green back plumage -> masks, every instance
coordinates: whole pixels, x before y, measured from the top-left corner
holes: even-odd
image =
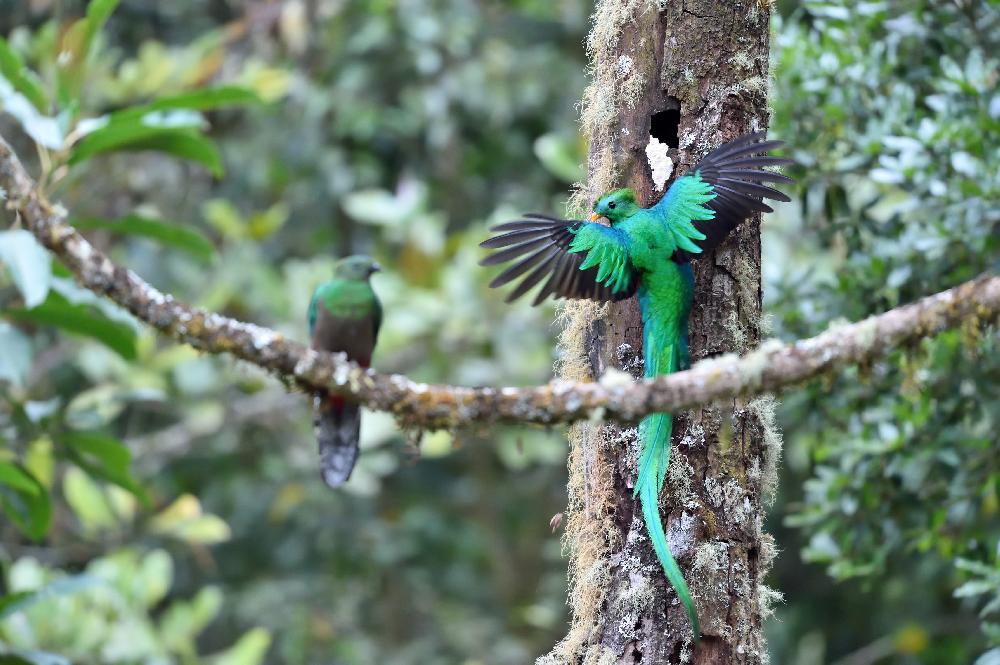
[[[311,300],[308,312],[309,335],[313,334],[318,316],[318,308],[322,307],[335,317],[347,319],[357,319],[374,316],[376,328],[379,325],[382,313],[380,304],[369,282],[364,280],[336,278],[320,284],[315,290]]]
[[[334,266],[332,279],[322,283],[314,290],[307,313],[309,333],[312,336],[318,320],[319,308],[323,308],[335,318],[354,319],[374,317],[376,331],[381,321],[381,307],[369,280],[372,274],[380,270],[380,266],[368,256],[360,255],[351,255],[338,260]]]

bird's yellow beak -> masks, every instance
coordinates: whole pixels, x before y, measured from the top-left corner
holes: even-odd
[[[595,222],[601,219],[601,215],[597,214],[599,213],[594,212],[591,216],[591,221]]]

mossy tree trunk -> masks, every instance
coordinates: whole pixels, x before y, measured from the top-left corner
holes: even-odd
[[[695,648],[687,618],[653,554],[638,504],[632,497],[639,448],[634,427],[579,425],[571,433],[569,507],[565,539],[570,553],[570,601],[573,618],[568,636],[539,663],[759,663],[767,660],[761,625],[772,594],[762,584],[774,551],[773,542],[762,532],[763,506],[771,483],[779,439],[773,425],[769,399],[714,405],[688,414],[676,414],[670,470],[660,505],[668,540],[695,597],[705,636]],[[590,138],[589,183],[575,203],[579,215],[601,193],[622,185],[634,188],[643,205],[654,203],[665,191],[655,185],[647,151],[651,130],[669,149],[674,175],[684,173],[710,149],[747,132],[767,127],[768,9],[764,0],[605,0],[598,3],[589,42],[594,79],[584,98],[583,125]],[[696,261],[696,296],[690,324],[692,361],[727,352],[742,352],[758,343],[761,305],[759,217],[745,222],[715,253]],[[635,299],[601,308],[584,302],[566,305],[561,374],[574,379],[599,377],[610,367],[641,375],[641,323]]]

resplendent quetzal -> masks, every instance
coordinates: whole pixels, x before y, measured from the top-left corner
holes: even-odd
[[[345,352],[348,358],[365,367],[369,366],[382,318],[381,305],[369,281],[371,275],[381,267],[368,256],[349,256],[338,261],[335,266],[333,279],[320,284],[314,292],[308,310],[308,325],[312,348],[332,352]],[[314,428],[318,440],[322,478],[330,488],[336,487],[348,480],[359,455],[360,409],[358,404],[350,402],[339,396],[320,393],[315,396]]]
[[[765,141],[763,132],[746,135],[709,153],[691,172],[675,181],[658,203],[646,209],[639,206],[631,189],[618,189],[596,200],[591,222],[564,220],[538,214],[525,214],[523,219],[497,225],[490,230],[501,233],[481,243],[484,248],[500,249],[480,262],[483,266],[518,260],[493,280],[490,287],[500,286],[528,273],[506,300],[512,301],[546,279],[533,304],[540,304],[547,296],[615,301],[637,294],[642,317],[645,377],[653,377],[677,371],[688,365],[688,318],[693,299],[694,279],[690,261],[717,247],[736,226],[753,213],[773,211],[762,199],[790,201],[786,195],[760,182],[793,182],[788,178],[763,168],[793,163],[790,159],[766,156],[767,152],[782,145],[781,141]],[[686,583],[669,550],[659,514],[658,499],[668,468],[672,422],[671,414],[654,413],[641,420],[639,431],[642,443],[634,494],[639,498],[646,527],[659,562],[687,612],[696,640],[700,637],[698,617]],[[611,226],[594,223],[604,216]]]

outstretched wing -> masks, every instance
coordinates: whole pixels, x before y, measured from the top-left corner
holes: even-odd
[[[539,305],[547,296],[589,299],[600,301],[621,300],[630,297],[637,289],[637,275],[628,257],[626,240],[621,233],[609,227],[587,222],[560,219],[530,212],[523,219],[493,226],[490,231],[501,233],[481,243],[482,247],[498,250],[481,261],[481,265],[486,266],[515,261],[489,284],[494,289],[527,274],[505,300],[510,303],[546,278],[532,305]]]
[[[679,262],[687,261],[713,249],[723,242],[732,230],[753,213],[774,211],[763,199],[789,202],[789,196],[761,182],[793,183],[791,178],[765,169],[765,167],[794,164],[792,159],[769,156],[765,154],[783,145],[783,141],[765,141],[765,132],[757,132],[723,145],[711,152],[689,173],[675,181],[661,200],[655,207],[665,212],[671,230],[674,234],[677,248],[672,258]]]

